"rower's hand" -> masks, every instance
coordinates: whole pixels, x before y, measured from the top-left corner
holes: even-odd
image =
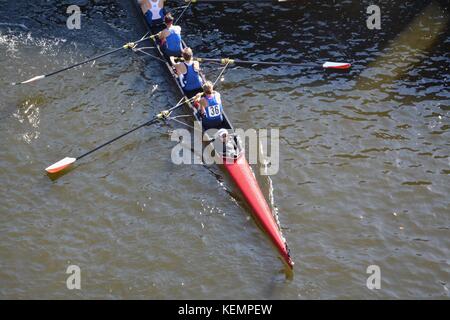
[[[201,99],[203,94],[201,93],[197,93],[194,97],[194,101],[197,102],[199,102]]]
[[[198,61],[194,61],[193,66],[194,66],[194,70],[197,72],[200,72],[201,69]]]

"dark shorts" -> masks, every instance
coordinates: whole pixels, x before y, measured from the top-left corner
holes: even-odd
[[[180,57],[182,54],[181,50],[175,51],[171,51],[173,50],[166,49],[163,47],[162,46],[162,50],[165,55],[169,56]]]
[[[213,121],[208,121],[204,119],[202,119],[202,124],[203,130],[214,129],[212,128],[219,129],[222,127],[223,120]]]
[[[178,57],[182,56],[181,55],[181,51],[176,52],[168,50],[165,50],[165,49],[161,47],[161,49],[166,60],[171,64],[170,59],[171,56]]]
[[[151,17],[150,10],[144,15],[145,17],[145,19],[150,28],[155,28],[162,27],[164,26],[164,22],[162,18],[160,19],[152,20]],[[158,32],[162,30],[162,29],[158,31]]]
[[[197,88],[199,89],[189,90],[185,90],[183,89],[184,94],[190,99],[196,95],[197,94],[203,92],[203,89],[201,88]]]

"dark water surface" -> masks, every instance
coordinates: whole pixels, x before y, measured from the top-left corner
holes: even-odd
[[[235,189],[217,166],[175,166],[170,160],[171,142],[168,135],[178,124],[148,127],[84,160],[65,176],[51,181],[42,169],[64,156],[75,156],[135,126],[179,99],[169,78],[158,61],[124,51],[78,69],[22,87],[11,87],[9,83],[45,73],[140,38],[144,30],[129,1],[82,1],[82,30],[66,30],[66,9],[69,1],[0,1],[0,298],[113,298],[178,299],[233,298],[296,299],[449,298],[450,265],[449,176],[450,171],[449,10],[439,1],[378,1],[382,11],[382,30],[368,30],[365,22],[370,1],[309,1],[280,5],[264,3],[200,4],[187,11],[181,22],[187,41],[201,56],[303,62],[305,67],[229,68],[220,88],[228,114],[237,128],[280,128],[280,172],[269,179],[259,176],[265,194],[273,199],[296,263],[294,279],[286,280],[274,252],[263,233],[256,227]],[[71,291],[66,288],[66,268],[73,263],[81,268],[83,289]],[[367,266],[378,265],[382,273],[381,290],[366,289]],[[353,62],[351,72],[327,72],[319,67],[325,60]],[[210,79],[217,77],[220,65],[204,65]]]

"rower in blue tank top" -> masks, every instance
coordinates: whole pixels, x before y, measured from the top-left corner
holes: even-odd
[[[198,61],[194,61],[193,56],[193,51],[189,48],[185,48],[182,52],[182,56],[184,61],[174,64],[174,67],[180,84],[185,94],[188,98],[192,98],[198,93],[203,91],[202,87],[203,83],[202,77],[200,73],[200,66]],[[174,63],[174,59],[172,57],[171,61]]]
[[[155,26],[160,25],[163,23],[163,17],[164,17],[166,13],[165,14],[164,4],[165,0],[138,0],[139,5],[140,4],[142,12],[143,12],[146,20],[149,26],[151,27]]]
[[[157,35],[160,40],[160,47],[168,60],[171,56],[180,57],[183,49],[181,34],[181,27],[173,25],[174,18],[171,13],[167,13],[164,18],[164,21],[166,25],[166,29],[163,30],[157,34]]]
[[[194,100],[195,101],[194,105],[198,107],[199,111],[202,116],[202,124],[204,131],[212,128],[221,128],[224,120],[222,102],[220,93],[214,90],[214,85],[208,80],[203,86],[203,93],[197,94]]]

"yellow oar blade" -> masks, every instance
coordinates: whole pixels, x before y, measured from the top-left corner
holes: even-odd
[[[45,169],[48,173],[56,173],[61,171],[69,166],[76,161],[76,158],[73,158],[67,157],[53,164]]]

